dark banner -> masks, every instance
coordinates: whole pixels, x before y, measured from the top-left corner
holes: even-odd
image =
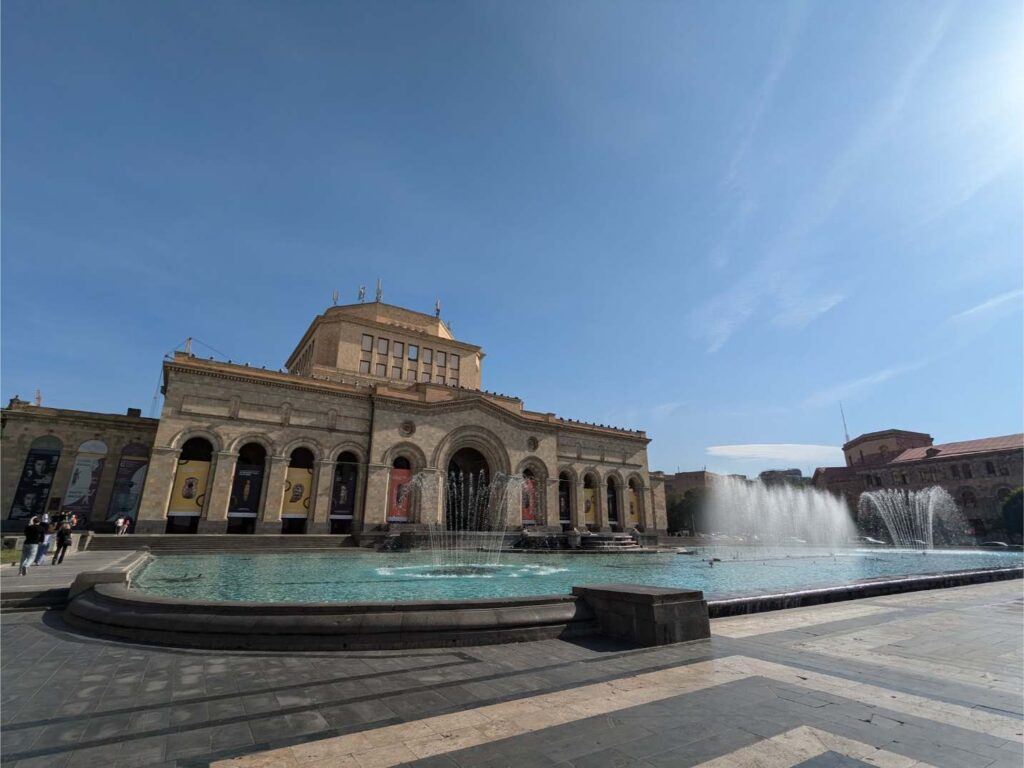
[[[148,458],[122,456],[118,466],[107,517],[108,521],[120,517],[127,517],[135,519],[143,488],[149,462]]]
[[[336,467],[332,492],[332,497],[330,513],[330,517],[334,519],[352,519],[354,515],[354,507],[356,484],[356,465],[341,464]]]
[[[21,477],[16,489],[9,519],[25,519],[44,512],[60,455],[60,450],[32,449],[28,453]]]
[[[97,489],[106,459],[102,455],[78,453],[72,471],[72,476],[64,499],[63,508],[87,517],[91,514]]]
[[[264,471],[264,464],[237,464],[228,511],[229,515],[249,516],[257,514]]]

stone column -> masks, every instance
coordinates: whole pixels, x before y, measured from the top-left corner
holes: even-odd
[[[425,525],[439,525],[443,520],[443,505],[444,501],[443,474],[438,469],[429,468],[421,470],[419,474],[423,476],[423,480],[418,491],[418,504],[416,522]]]
[[[557,475],[553,478],[549,477],[544,485],[544,490],[542,502],[545,509],[544,516],[546,522],[546,526],[553,531],[560,531],[561,527],[559,519],[559,504],[558,500],[559,492],[559,481]]]
[[[270,467],[265,485],[265,497],[262,515],[256,527],[256,533],[264,534],[281,533],[281,512],[284,498],[286,475],[290,459],[286,456],[271,456],[270,461]]]
[[[596,490],[597,514],[598,527],[601,532],[611,532],[608,515],[607,494],[607,480],[600,481]]]
[[[212,468],[212,474],[204,516],[199,521],[198,532],[202,534],[220,534],[226,532],[227,513],[231,495],[237,461],[237,454],[231,452],[221,451],[215,454],[215,462]]]
[[[369,464],[365,466],[368,473],[366,485],[366,497],[363,501],[362,530],[372,530],[378,526],[382,526],[386,524],[390,474],[390,466],[383,464]]]
[[[330,522],[329,517],[334,476],[335,462],[324,460],[316,461],[316,469],[315,494],[307,525],[307,533],[324,534],[328,533],[330,529]]]
[[[135,533],[145,534],[162,533],[166,530],[166,514],[176,473],[180,449],[165,447],[153,447],[143,493],[138,512]]]
[[[571,504],[570,517],[574,528],[578,530],[582,530],[586,527],[585,504],[585,488],[582,480],[576,483],[574,489],[574,497],[571,498]]]

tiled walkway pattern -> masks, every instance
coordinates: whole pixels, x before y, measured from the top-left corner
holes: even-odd
[[[3,766],[238,766],[375,768],[402,765],[461,767],[542,766],[597,768],[604,766],[838,766],[1019,768],[1023,760],[1021,582],[1013,581],[714,621],[712,641],[653,649],[630,649],[598,641],[582,644],[554,641],[449,651],[285,655],[208,653],[131,646],[72,634],[50,613],[3,617],[2,758]]]

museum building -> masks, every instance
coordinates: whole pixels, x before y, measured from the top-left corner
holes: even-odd
[[[68,509],[94,524],[128,515],[138,533],[360,533],[446,523],[445,498],[451,477],[522,477],[521,491],[507,513],[507,526],[553,532],[572,529],[665,531],[666,523],[662,473],[649,472],[645,432],[584,423],[526,410],[520,399],[481,390],[483,349],[456,339],[441,317],[377,302],[331,307],[313,320],[281,372],[197,357],[188,349],[164,360],[160,419],[144,418],[136,408],[121,416],[45,407],[14,398],[2,412],[2,490],[9,510],[4,528],[19,526],[32,514]]]

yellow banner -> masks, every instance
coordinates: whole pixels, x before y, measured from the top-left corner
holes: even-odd
[[[301,468],[289,467],[286,474],[285,495],[281,514],[307,514],[309,509],[313,482],[313,470],[308,468]]]
[[[584,503],[585,523],[596,523],[597,519],[597,501],[596,490],[592,488],[584,488]]]
[[[640,510],[639,500],[637,492],[634,488],[628,488],[628,518],[630,522],[639,522],[639,508]]]
[[[210,467],[210,462],[194,460],[179,460],[172,493],[167,513],[179,513],[198,514],[202,512],[206,494]]]

